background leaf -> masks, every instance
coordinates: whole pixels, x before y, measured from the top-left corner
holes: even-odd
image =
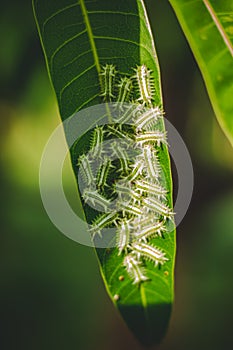
[[[144,63],[152,70],[156,88],[155,97],[155,103],[162,106],[159,67],[151,33],[144,7],[143,2],[134,0],[113,2],[107,1],[82,1],[74,3],[70,0],[60,0],[55,2],[39,1],[34,0],[34,9],[40,35],[50,76],[57,98],[62,119],[64,120],[79,110],[102,102],[100,95],[99,74],[101,65],[108,63],[115,64],[121,73],[132,74],[132,68]],[[123,256],[118,256],[116,249],[97,249],[101,272],[108,294],[119,309],[128,325],[139,339],[144,343],[149,344],[160,341],[166,329],[169,320],[173,296],[173,282],[175,247],[175,233],[172,232],[156,243],[165,251],[170,260],[158,270],[152,263],[147,263],[147,270],[151,281],[139,287],[133,285],[122,265]],[[172,202],[172,194],[169,156],[166,148],[160,155],[170,195],[169,201]],[[74,172],[77,176],[77,157],[82,153],[84,138],[71,149],[71,155]],[[116,302],[113,295],[120,294],[120,299]],[[119,276],[124,276],[124,281],[119,281]],[[91,214],[84,208],[87,217]],[[88,144],[89,139],[87,134],[86,140]]]
[[[169,0],[172,6],[189,43],[202,73],[211,102],[220,125],[233,146],[233,102],[232,98],[233,94],[233,2],[229,0],[220,1],[216,0],[191,1],[175,0]]]

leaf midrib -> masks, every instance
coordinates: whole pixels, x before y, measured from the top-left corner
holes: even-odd
[[[101,70],[98,56],[93,34],[89,18],[87,10],[85,5],[85,1],[84,0],[80,0],[80,5],[83,15],[84,20],[88,35],[89,40],[93,55],[94,61],[98,74],[99,74]]]
[[[212,19],[216,26],[219,32],[219,33],[224,41],[232,56],[233,56],[233,47],[230,40],[226,34],[223,26],[222,25],[210,3],[208,0],[203,0],[203,2]]]

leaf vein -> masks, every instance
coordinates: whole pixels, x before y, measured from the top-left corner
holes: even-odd
[[[76,113],[80,110],[84,108],[83,107],[93,100],[97,97],[99,97],[99,94],[97,94],[93,96],[87,100],[74,111],[74,113]]]
[[[51,65],[51,69],[53,69],[53,64],[54,58],[60,50],[66,46],[67,44],[71,42],[75,39],[81,36],[87,32],[86,28],[85,30],[82,31],[70,38],[65,41],[58,47],[57,48],[53,53],[50,58]]]
[[[88,67],[88,68],[84,70],[79,74],[76,76],[63,87],[60,91],[59,96],[61,102],[62,95],[67,88],[71,85],[78,79],[88,72],[95,67],[95,64],[92,64],[94,65]]]
[[[79,6],[78,3],[74,3],[74,4],[69,5],[55,12],[50,16],[46,19],[42,25],[42,31],[44,36],[44,30],[47,23],[52,19],[58,15],[66,11],[67,10],[72,8],[75,7]]]
[[[76,56],[70,61],[68,62],[64,65],[63,64],[63,68],[64,68],[75,62],[77,60],[83,56],[92,52],[91,50],[87,50],[87,51],[82,52],[80,55]]]

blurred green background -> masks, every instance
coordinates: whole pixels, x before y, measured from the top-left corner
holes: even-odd
[[[35,25],[30,1],[19,1],[1,1],[0,22],[1,41],[0,62],[1,91],[0,100],[1,132],[0,178],[1,196],[0,277],[0,350],[94,349],[99,350],[142,349],[128,330],[109,300],[100,277],[93,249],[73,242],[60,233],[49,220],[40,199],[38,176],[40,160],[44,146],[50,134],[60,121],[55,99],[47,74],[44,60]],[[233,254],[233,151],[225,138],[216,121],[197,66],[171,9],[166,1],[147,0],[146,3],[154,34],[161,67],[165,108],[167,117],[181,134],[190,152],[194,168],[195,184],[192,202],[185,218],[178,229],[177,245],[178,249],[176,271],[176,298],[170,326],[160,350],[177,349],[226,349],[232,341],[232,304],[233,282],[232,276]],[[64,170],[64,184],[69,200],[78,211],[77,191],[68,158]]]

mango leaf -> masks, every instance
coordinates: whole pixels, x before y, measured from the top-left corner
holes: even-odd
[[[233,146],[233,102],[232,98],[233,94],[233,4],[232,0],[226,0],[222,1],[214,0],[196,0],[191,1],[175,0],[169,0],[172,6],[191,48],[201,71],[213,107],[218,121],[224,132]]]
[[[144,5],[141,0],[100,1],[92,0],[85,1],[61,0],[54,1],[34,0],[34,11],[40,37],[51,81],[56,94],[62,120],[66,120],[75,113],[88,107],[102,104],[100,75],[102,67],[106,65],[115,65],[118,71],[128,76],[134,74],[133,68],[144,65],[150,69],[155,86],[153,105],[162,107],[162,102],[159,67],[152,36]],[[134,284],[123,265],[124,253],[119,256],[117,248],[96,248],[100,269],[107,292],[129,327],[140,341],[145,344],[159,343],[165,332],[169,321],[174,294],[173,287],[175,251],[175,231],[172,223],[171,233],[166,233],[161,237],[155,237],[152,241],[165,253],[168,260],[165,264],[157,266],[148,260],[145,264],[145,269],[149,280],[139,284]],[[158,153],[162,168],[168,193],[168,202],[172,207],[172,186],[170,168],[170,162],[167,147],[163,145]],[[89,146],[92,133],[88,132],[76,141],[70,151],[73,168],[78,182],[77,167],[77,160]],[[92,221],[96,214],[82,201],[86,217],[88,222]],[[164,125],[162,120],[161,126],[163,130]]]

